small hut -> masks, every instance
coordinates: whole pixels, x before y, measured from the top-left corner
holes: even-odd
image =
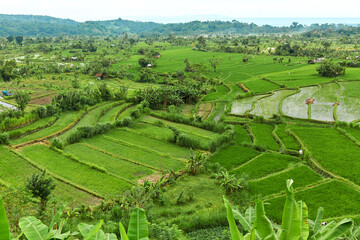
[[[108,77],[108,76],[102,73],[98,73],[94,76],[98,79],[96,80],[101,80]]]
[[[310,97],[309,99],[306,99],[306,104],[313,104],[314,102],[314,98]]]

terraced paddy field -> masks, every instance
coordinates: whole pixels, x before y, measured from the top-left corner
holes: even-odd
[[[282,104],[282,110],[284,114],[284,115],[297,118],[301,118],[306,119],[309,117],[308,114],[308,106],[306,103],[306,99],[308,99],[312,97],[319,89],[319,87],[307,87],[305,88],[301,88],[301,91],[298,93],[285,98]]]
[[[303,143],[309,150],[316,161],[323,167],[334,174],[349,180],[359,185],[360,181],[359,179],[360,175],[358,170],[360,167],[360,162],[356,160],[360,155],[360,148],[346,136],[342,134],[334,128],[320,128],[300,126],[290,126],[291,130],[300,138]],[[316,130],[316,135],[313,134]]]
[[[341,87],[341,93],[340,102],[339,100],[340,105],[337,108],[337,113],[336,111],[338,121],[351,122],[355,121],[359,119],[360,119],[360,108],[358,107],[360,103],[360,96],[358,92],[358,90],[360,86],[360,81],[355,81],[357,82],[342,82],[340,83]]]
[[[276,151],[280,151],[280,147],[272,135],[272,131],[273,131],[275,126],[268,124],[264,124],[252,123],[251,122],[250,127],[251,130],[254,135],[254,144],[262,146],[270,150]]]
[[[231,114],[242,115],[246,114],[247,112],[252,110],[252,107],[254,103],[255,102],[259,99],[263,97],[265,97],[261,95],[258,96],[248,97],[237,100],[232,103],[232,105]]]
[[[295,92],[295,90],[283,90],[281,91],[275,91],[273,95],[263,98],[260,99],[256,101],[254,109],[250,112],[250,114],[258,116],[262,116],[265,118],[270,118],[274,116],[275,115],[280,115],[280,104],[281,102],[286,96]]]
[[[331,84],[326,84],[320,85],[320,88],[318,92],[313,96],[315,100],[313,104],[311,104],[311,119],[313,119],[323,121],[334,121],[334,103],[338,102],[338,101],[340,97],[340,85],[336,83],[329,83]]]
[[[209,163],[216,163],[238,178],[245,177],[250,201],[245,204],[250,204],[259,197],[272,205],[266,205],[267,216],[280,222],[284,199],[285,180],[292,178],[295,182],[296,199],[305,201],[309,207],[310,218],[314,219],[318,206],[324,206],[326,218],[337,218],[348,214],[359,218],[360,182],[359,166],[360,148],[356,141],[360,141],[360,130],[346,126],[334,127],[334,121],[356,122],[360,118],[359,69],[346,69],[346,75],[335,79],[320,77],[316,71],[317,65],[304,64],[309,59],[290,57],[291,61],[280,63],[273,61],[273,56],[259,55],[249,56],[248,62],[243,62],[244,54],[236,54],[195,51],[189,47],[175,46],[168,44],[157,61],[158,67],[151,69],[156,73],[169,75],[185,69],[184,59],[189,58],[192,64],[202,64],[207,68],[205,73],[207,80],[215,80],[216,84],[205,83],[206,90],[210,90],[206,96],[199,96],[199,102],[177,108],[189,117],[197,115],[220,123],[224,120],[232,125],[225,128],[235,136],[217,144],[218,149],[211,154],[208,146],[220,137],[219,133],[154,117],[158,111],[150,112],[147,108],[139,119],[133,119],[130,126],[112,129],[107,132],[73,144],[67,144],[66,139],[80,127],[102,123],[110,123],[130,116],[136,105],[125,101],[105,102],[78,112],[62,112],[59,116],[46,118],[10,131],[11,146],[0,148],[0,185],[20,187],[30,175],[46,169],[48,175],[53,177],[57,184],[55,195],[63,201],[96,204],[108,196],[116,196],[147,179],[159,179],[163,173],[183,170],[193,150],[173,143],[174,133],[170,128],[176,128],[182,135],[201,142],[199,149],[207,155]],[[197,176],[182,176],[174,185],[170,185],[167,193],[154,211],[158,213],[160,221],[177,224],[187,230],[191,229],[191,219],[201,222],[210,213],[216,216],[212,226],[226,223],[225,213],[222,200],[224,189],[218,187],[216,179],[212,179],[204,174]],[[129,99],[134,98],[137,90],[149,87],[160,88],[161,78],[154,83],[141,83],[126,79],[110,79],[106,82],[112,87],[129,86]],[[111,66],[116,69],[126,66],[135,81],[141,71],[138,62],[141,55],[135,54],[127,60],[121,60]],[[32,89],[33,100],[39,100],[59,90]],[[69,80],[53,80],[53,84],[61,90],[72,89]],[[65,144],[63,151],[49,148],[55,137]],[[184,204],[176,203],[180,195],[189,195],[194,191],[194,199]],[[222,58],[215,73],[209,64],[212,56]],[[98,84],[87,76],[81,76],[81,83]],[[26,84],[40,85],[42,80],[33,79]],[[251,92],[245,93],[240,87],[243,83]],[[314,104],[305,104],[310,97],[314,98]],[[160,113],[167,113],[165,108]],[[187,77],[194,73],[186,73]]]
[[[317,209],[320,207],[324,207],[324,219],[331,218],[343,218],[347,216],[357,217],[360,211],[360,207],[357,203],[360,199],[360,193],[342,182],[335,180],[331,180],[314,186],[305,188],[295,193],[295,199],[302,199],[307,205],[309,209],[309,219],[316,219]],[[274,220],[279,221],[282,217],[282,208],[285,202],[285,196],[280,196],[268,200],[269,205],[266,205],[265,209],[268,215],[272,217]],[[343,204],[335,204],[340,202]]]

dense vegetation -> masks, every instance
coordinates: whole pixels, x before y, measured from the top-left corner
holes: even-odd
[[[119,221],[128,227],[133,209],[144,208],[149,223],[149,239],[229,239],[234,232],[233,225],[229,227],[223,195],[236,206],[239,215],[249,214],[248,206],[254,205],[262,211],[260,200],[270,203],[263,206],[274,227],[268,230],[281,238],[278,225],[283,221],[282,209],[290,192],[307,204],[310,219],[317,219],[317,208],[324,207],[323,222],[334,221],[326,231],[335,226],[347,225],[343,234],[357,234],[356,226],[359,222],[360,187],[357,157],[360,153],[360,110],[356,107],[360,102],[360,77],[358,65],[358,35],[343,26],[314,26],[312,31],[302,26],[281,29],[284,32],[305,31],[297,34],[273,35],[248,35],[156,36],[110,34],[116,21],[85,23],[81,24],[64,19],[56,24],[72,25],[75,30],[90,24],[104,30],[96,33],[76,32],[57,37],[21,37],[17,34],[7,34],[0,38],[0,86],[3,97],[0,101],[0,194],[3,199],[11,232],[17,237],[24,229],[24,218],[50,231],[61,225],[61,233],[80,231],[82,236],[87,236],[86,228],[109,238],[120,237]],[[183,27],[177,35],[200,32],[213,33],[207,29],[211,23],[193,23],[178,25],[148,25],[153,29]],[[258,230],[252,217],[240,231],[244,236]],[[242,24],[234,22],[214,22],[225,29]],[[33,17],[43,27],[47,27],[48,18]],[[59,217],[56,225],[51,225],[55,210],[60,208]],[[326,227],[310,227],[309,236]],[[287,179],[295,180],[291,187],[284,185]],[[134,28],[147,29],[140,23],[133,23]],[[247,29],[255,26],[244,25],[238,29]],[[281,30],[276,28],[269,28],[269,32]],[[16,15],[10,22],[16,25]],[[51,28],[46,34],[53,35]],[[257,27],[259,32],[266,29]]]

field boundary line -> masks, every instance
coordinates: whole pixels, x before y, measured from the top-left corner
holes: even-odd
[[[247,110],[244,113],[244,115],[252,114],[250,112],[254,110],[256,106],[256,103],[261,100],[263,99],[271,96],[274,95],[274,91],[270,91],[272,92],[266,94],[265,92],[265,95],[256,99],[254,100],[256,101],[252,101],[251,107]]]
[[[321,85],[317,84],[316,86],[319,88],[309,97],[314,98],[317,93],[322,89]],[[312,119],[311,116],[311,108],[312,104],[308,104],[307,107],[308,105],[308,112],[307,110],[308,119]]]
[[[244,124],[244,127],[250,138],[252,142],[252,144],[256,145],[256,136],[252,130],[251,125],[249,124]]]
[[[102,111],[100,115],[96,121],[96,122],[100,122],[98,121],[107,113],[114,108],[118,106],[120,106],[124,104],[124,102],[122,101],[117,101],[115,102],[111,103],[113,104],[109,104],[109,108],[108,109],[104,109],[103,113]],[[105,104],[104,106],[106,106]]]
[[[159,171],[161,172],[162,170],[158,168],[145,164],[129,159],[113,153],[105,151],[105,150],[95,147],[86,143],[79,143],[88,147],[103,153],[108,155],[111,156],[115,157],[122,160],[130,162],[137,165],[149,168],[154,170]]]
[[[51,122],[45,125],[31,131],[25,133],[21,135],[14,138],[12,138],[12,140],[14,139],[18,139],[25,136],[35,133],[41,130],[49,127],[53,125],[59,118],[60,117],[56,118]],[[26,125],[19,128],[17,128],[10,131],[13,131],[18,129],[22,129],[20,128],[25,127],[31,125],[31,124],[37,122],[35,121],[31,123]]]
[[[274,176],[279,175],[285,172],[287,172],[291,170],[295,169],[295,168],[300,166],[304,164],[298,163],[300,164],[297,164],[293,166],[287,168],[279,171],[277,172],[272,173],[260,178],[252,179],[248,181],[251,182],[255,182],[263,180]]]
[[[125,107],[125,108],[120,110],[117,114],[115,118],[115,121],[119,118],[120,114],[124,112],[130,108],[134,106],[135,105],[131,103],[129,104]],[[124,105],[126,105],[125,103]]]
[[[337,112],[338,105],[336,103],[333,108],[333,117],[335,122],[337,122],[338,121]],[[334,82],[339,86],[339,93],[337,99],[337,103],[339,103],[341,98],[342,92],[342,86],[338,81]]]
[[[109,172],[105,168],[103,169],[99,169],[100,166],[98,166],[94,164],[93,165],[90,163],[86,161],[83,161],[79,159],[74,159],[74,157],[78,158],[75,156],[70,156],[66,154],[65,153],[65,152],[60,149],[57,149],[49,148],[53,151],[57,153],[61,154],[65,157],[72,161],[76,162],[99,172],[104,173],[119,179],[129,183],[130,184],[135,186],[135,184],[131,181],[127,179],[121,177]]]
[[[13,149],[7,147],[10,151],[26,161],[31,165],[38,169],[42,171],[44,171],[56,179],[62,182],[80,190],[88,193],[94,196],[99,198],[104,199],[104,196],[101,195],[87,188],[74,183],[72,181],[60,176],[57,174],[49,170],[37,163],[36,163],[32,160],[26,157],[19,152]]]
[[[44,137],[32,140],[28,142],[22,143],[17,145],[13,145],[12,148],[18,149],[17,148],[35,144],[42,141],[50,139],[57,136],[61,135],[66,132],[72,128],[83,118],[91,111],[92,111],[106,104],[107,103],[104,103],[94,107],[87,111],[82,114],[79,118],[75,120],[66,127],[63,129],[59,131]]]
[[[293,189],[295,193],[300,192],[301,192],[317,187],[330,182],[334,181],[334,179],[324,179],[322,180],[309,185]],[[286,194],[287,193],[283,190],[281,190],[281,191],[264,197],[263,200],[266,201],[274,199],[285,196]]]
[[[325,178],[324,174],[328,176],[341,181],[347,184],[357,191],[360,192],[360,186],[348,179],[341,176],[337,175],[333,173],[321,166],[312,155],[310,151],[298,136],[290,129],[289,128],[289,132],[294,135],[299,143],[300,143],[301,147],[304,151],[304,156],[307,155],[308,157],[307,161],[312,168],[316,171],[315,169],[316,169],[321,172]]]
[[[280,100],[279,103],[279,111],[281,116],[286,116],[283,111],[283,109],[282,111],[283,103],[285,100],[287,98],[293,95],[297,94],[301,92],[301,90],[302,89],[298,88],[293,90],[295,91],[293,92],[283,96]]]
[[[266,152],[263,152],[253,158],[242,164],[230,170],[232,171],[237,170],[242,167],[253,161],[254,161],[258,158],[264,155]]]
[[[187,160],[175,157],[169,154],[166,154],[161,152],[137,145],[136,144],[128,143],[128,142],[105,135],[103,135],[102,138],[106,139],[115,143],[119,143],[119,144],[127,146],[136,148],[141,150],[146,151],[150,153],[153,153],[162,157],[168,157],[172,159],[186,163],[188,162]]]
[[[181,129],[182,130],[177,129],[181,132],[192,135],[203,138],[210,140],[214,140],[213,139],[212,137],[200,135],[200,134],[185,130]],[[156,124],[146,120],[142,119],[140,122],[151,125],[156,126],[162,128],[166,128],[163,126],[156,125]],[[212,133],[218,134],[220,133],[213,132],[205,129],[199,128],[197,129],[200,129],[211,132]],[[197,128],[195,127],[190,125],[182,124],[183,125],[192,127]],[[164,122],[166,126],[170,126],[165,122]],[[159,121],[164,121],[163,119],[159,119]],[[177,123],[175,124],[179,124],[181,123]],[[171,122],[170,120],[169,122]]]

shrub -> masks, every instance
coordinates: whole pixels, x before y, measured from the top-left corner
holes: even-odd
[[[62,149],[64,148],[64,144],[57,138],[55,138],[52,142],[50,146],[51,148],[55,148]]]
[[[9,134],[6,132],[2,133],[0,133],[0,144],[9,144]]]
[[[321,76],[326,77],[335,77],[340,76],[345,74],[345,67],[338,63],[335,63],[331,61],[327,60],[326,60],[322,62],[316,69]]]
[[[130,117],[126,117],[120,120],[116,120],[115,122],[115,126],[118,127],[129,127],[133,122],[133,118]]]

